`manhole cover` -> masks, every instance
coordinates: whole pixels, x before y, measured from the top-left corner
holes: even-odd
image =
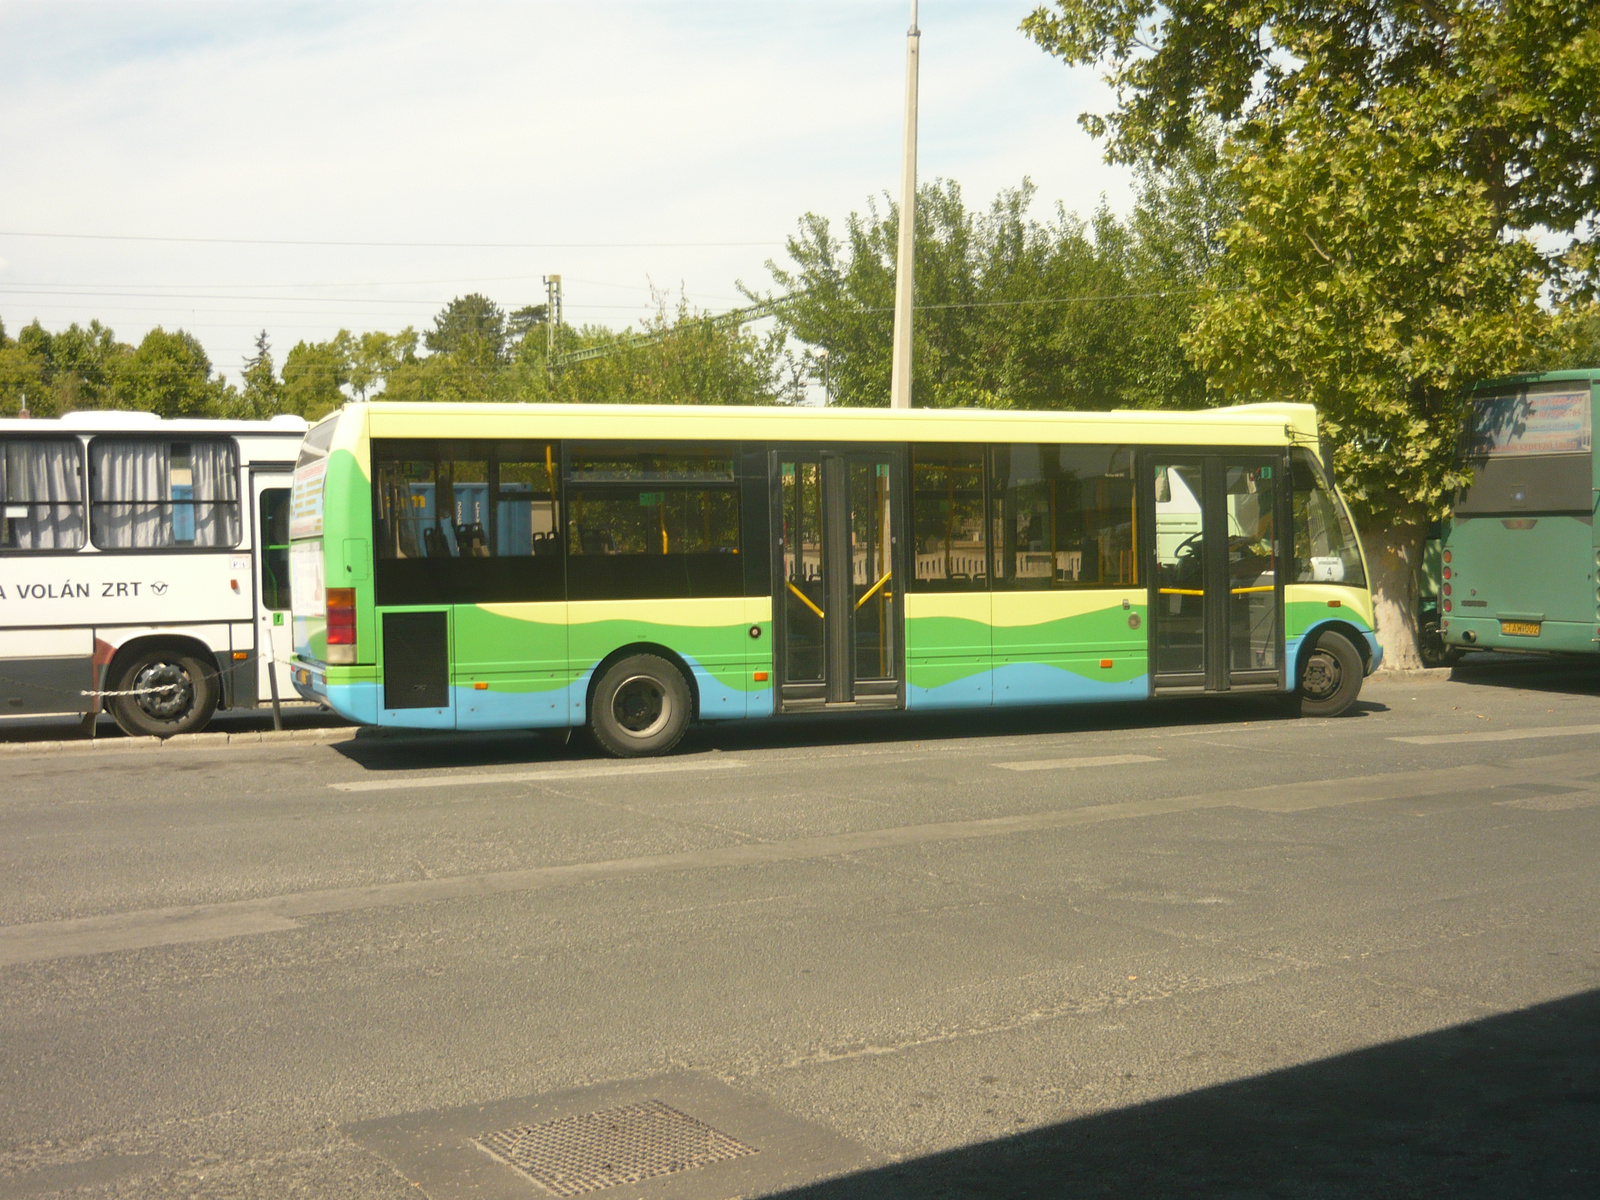
[[[659,1101],[649,1100],[580,1115],[502,1130],[472,1139],[477,1146],[558,1196],[571,1196],[666,1175],[756,1153],[755,1149]]]

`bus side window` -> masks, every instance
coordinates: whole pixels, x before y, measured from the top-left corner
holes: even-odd
[[[77,439],[30,438],[5,441],[0,447],[0,499],[4,506],[0,519],[0,550],[73,550],[84,545],[84,516],[81,449]]]
[[[1005,589],[1126,586],[1137,582],[1133,514],[1133,482],[1128,452],[1123,448],[1089,445],[1025,444],[991,446],[993,538],[996,586]]]
[[[989,585],[989,558],[985,527],[984,496],[984,450],[981,446],[938,443],[912,446],[912,500],[914,543],[914,567],[911,591],[951,591],[986,590]]]
[[[262,567],[262,603],[269,611],[288,611],[291,607],[289,564],[289,505],[291,488],[271,488],[263,490],[260,497],[259,532]]]
[[[564,597],[557,443],[535,440],[375,439],[372,443],[375,594],[379,604],[477,603],[557,600]]]
[[[163,547],[221,548],[238,545],[241,534],[237,448],[232,440],[198,438],[186,441],[101,435],[91,442],[91,534],[95,545],[103,549],[141,549]]]
[[[617,441],[580,443],[569,448],[566,483],[569,511],[566,547],[569,599],[678,598],[743,595],[740,492],[736,469],[736,445],[728,443],[679,444]]]

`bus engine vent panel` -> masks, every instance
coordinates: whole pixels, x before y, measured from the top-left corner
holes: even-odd
[[[389,710],[449,707],[448,615],[444,611],[387,613],[383,615],[384,707]]]

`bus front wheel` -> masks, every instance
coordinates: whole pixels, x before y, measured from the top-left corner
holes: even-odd
[[[602,749],[616,757],[635,757],[664,754],[676,745],[688,727],[691,714],[691,701],[688,685],[678,668],[658,655],[640,654],[625,658],[612,665],[599,680],[594,693],[590,719],[591,732]]]
[[[1364,670],[1361,656],[1349,639],[1330,629],[1319,634],[1302,665],[1299,686],[1302,715],[1329,717],[1343,714],[1355,703],[1361,687]]]
[[[113,679],[109,709],[117,724],[130,736],[155,736],[163,739],[204,728],[214,711],[218,700],[216,671],[191,654],[158,647],[135,655]]]

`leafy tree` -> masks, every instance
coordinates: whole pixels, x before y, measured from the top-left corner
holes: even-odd
[[[1600,369],[1600,302],[1592,301],[1585,304],[1573,305],[1558,313],[1550,335],[1535,360],[1546,370],[1579,369]]]
[[[39,416],[56,416],[53,396],[49,393],[45,380],[47,363],[36,354],[20,344],[19,340],[0,336],[0,415],[15,416],[20,410],[25,399],[30,411]]]
[[[506,328],[508,343],[513,346],[524,340],[526,336],[536,329],[543,331],[548,321],[547,305],[524,306],[510,313],[506,321]]]
[[[1382,640],[1393,665],[1415,665],[1415,576],[1425,529],[1463,478],[1454,455],[1464,387],[1475,379],[1535,365],[1551,338],[1551,315],[1537,303],[1541,287],[1571,298],[1593,293],[1597,280],[1595,248],[1600,182],[1592,161],[1592,134],[1600,114],[1600,44],[1593,5],[1567,0],[1370,0],[1252,0],[1220,7],[1201,0],[1060,0],[1026,19],[1023,31],[1070,64],[1106,64],[1119,97],[1115,113],[1082,118],[1116,159],[1164,166],[1192,145],[1206,117],[1228,123],[1224,162],[1238,195],[1239,216],[1223,235],[1237,291],[1214,290],[1186,344],[1213,384],[1231,398],[1294,397],[1318,402],[1343,484],[1365,527]],[[1539,228],[1562,234],[1561,244],[1543,248],[1528,235]]]
[[[17,411],[25,392],[30,412],[44,417],[74,410],[117,407],[117,375],[133,353],[133,348],[117,341],[112,331],[93,320],[87,328],[74,324],[62,332],[50,333],[36,320],[24,328],[16,338],[0,345],[0,377],[11,382],[0,382],[0,396],[9,411]]]
[[[695,309],[682,294],[671,308],[666,293],[655,293],[656,310],[636,337],[597,327],[587,327],[563,336],[564,349],[616,347],[611,353],[563,368],[552,383],[545,382],[545,397],[554,402],[747,405],[795,402],[801,394],[794,379],[784,377],[786,335],[781,327],[764,334]],[[544,339],[535,332],[524,338],[520,351],[526,372],[521,385],[532,399],[543,371]]]
[[[1164,227],[1155,196],[1167,179],[1152,172],[1139,213],[1126,225],[1102,208],[1088,224],[1058,208],[1051,222],[1038,222],[1027,215],[1035,191],[1030,181],[1001,193],[986,214],[967,209],[957,184],[940,180],[919,188],[912,393],[917,407],[1068,408],[1200,404],[1205,396],[1205,382],[1184,360],[1178,341],[1193,306],[1195,269],[1171,246],[1152,236]],[[815,377],[820,350],[827,353],[831,392],[840,404],[888,404],[899,211],[891,202],[885,215],[871,204],[866,214],[852,213],[840,238],[825,217],[808,213],[787,245],[793,268],[768,264],[778,290],[793,297],[779,315],[787,330],[809,347],[807,365]],[[1174,209],[1190,200],[1176,197],[1168,203]]]
[[[138,347],[117,372],[116,385],[118,407],[151,412],[165,418],[220,416],[230,402],[230,390],[221,378],[212,379],[210,361],[197,338],[183,330],[168,332],[158,326],[148,332]]]
[[[309,421],[315,421],[342,406],[348,399],[342,389],[350,380],[352,338],[348,331],[341,329],[334,339],[320,343],[299,342],[288,354],[282,372],[282,411],[298,414]]]
[[[410,326],[393,335],[379,331],[368,332],[353,341],[350,352],[349,385],[358,399],[364,399],[373,388],[382,386],[387,379],[403,366],[414,364],[417,360],[418,335]]]
[[[256,338],[253,354],[245,360],[239,397],[234,414],[243,419],[266,419],[281,412],[283,403],[283,388],[276,375],[267,332],[264,328]]]
[[[507,326],[505,313],[493,301],[475,292],[452,300],[435,318],[434,328],[424,336],[427,350],[438,353],[463,353],[472,358],[496,362],[502,361],[507,347]]]

